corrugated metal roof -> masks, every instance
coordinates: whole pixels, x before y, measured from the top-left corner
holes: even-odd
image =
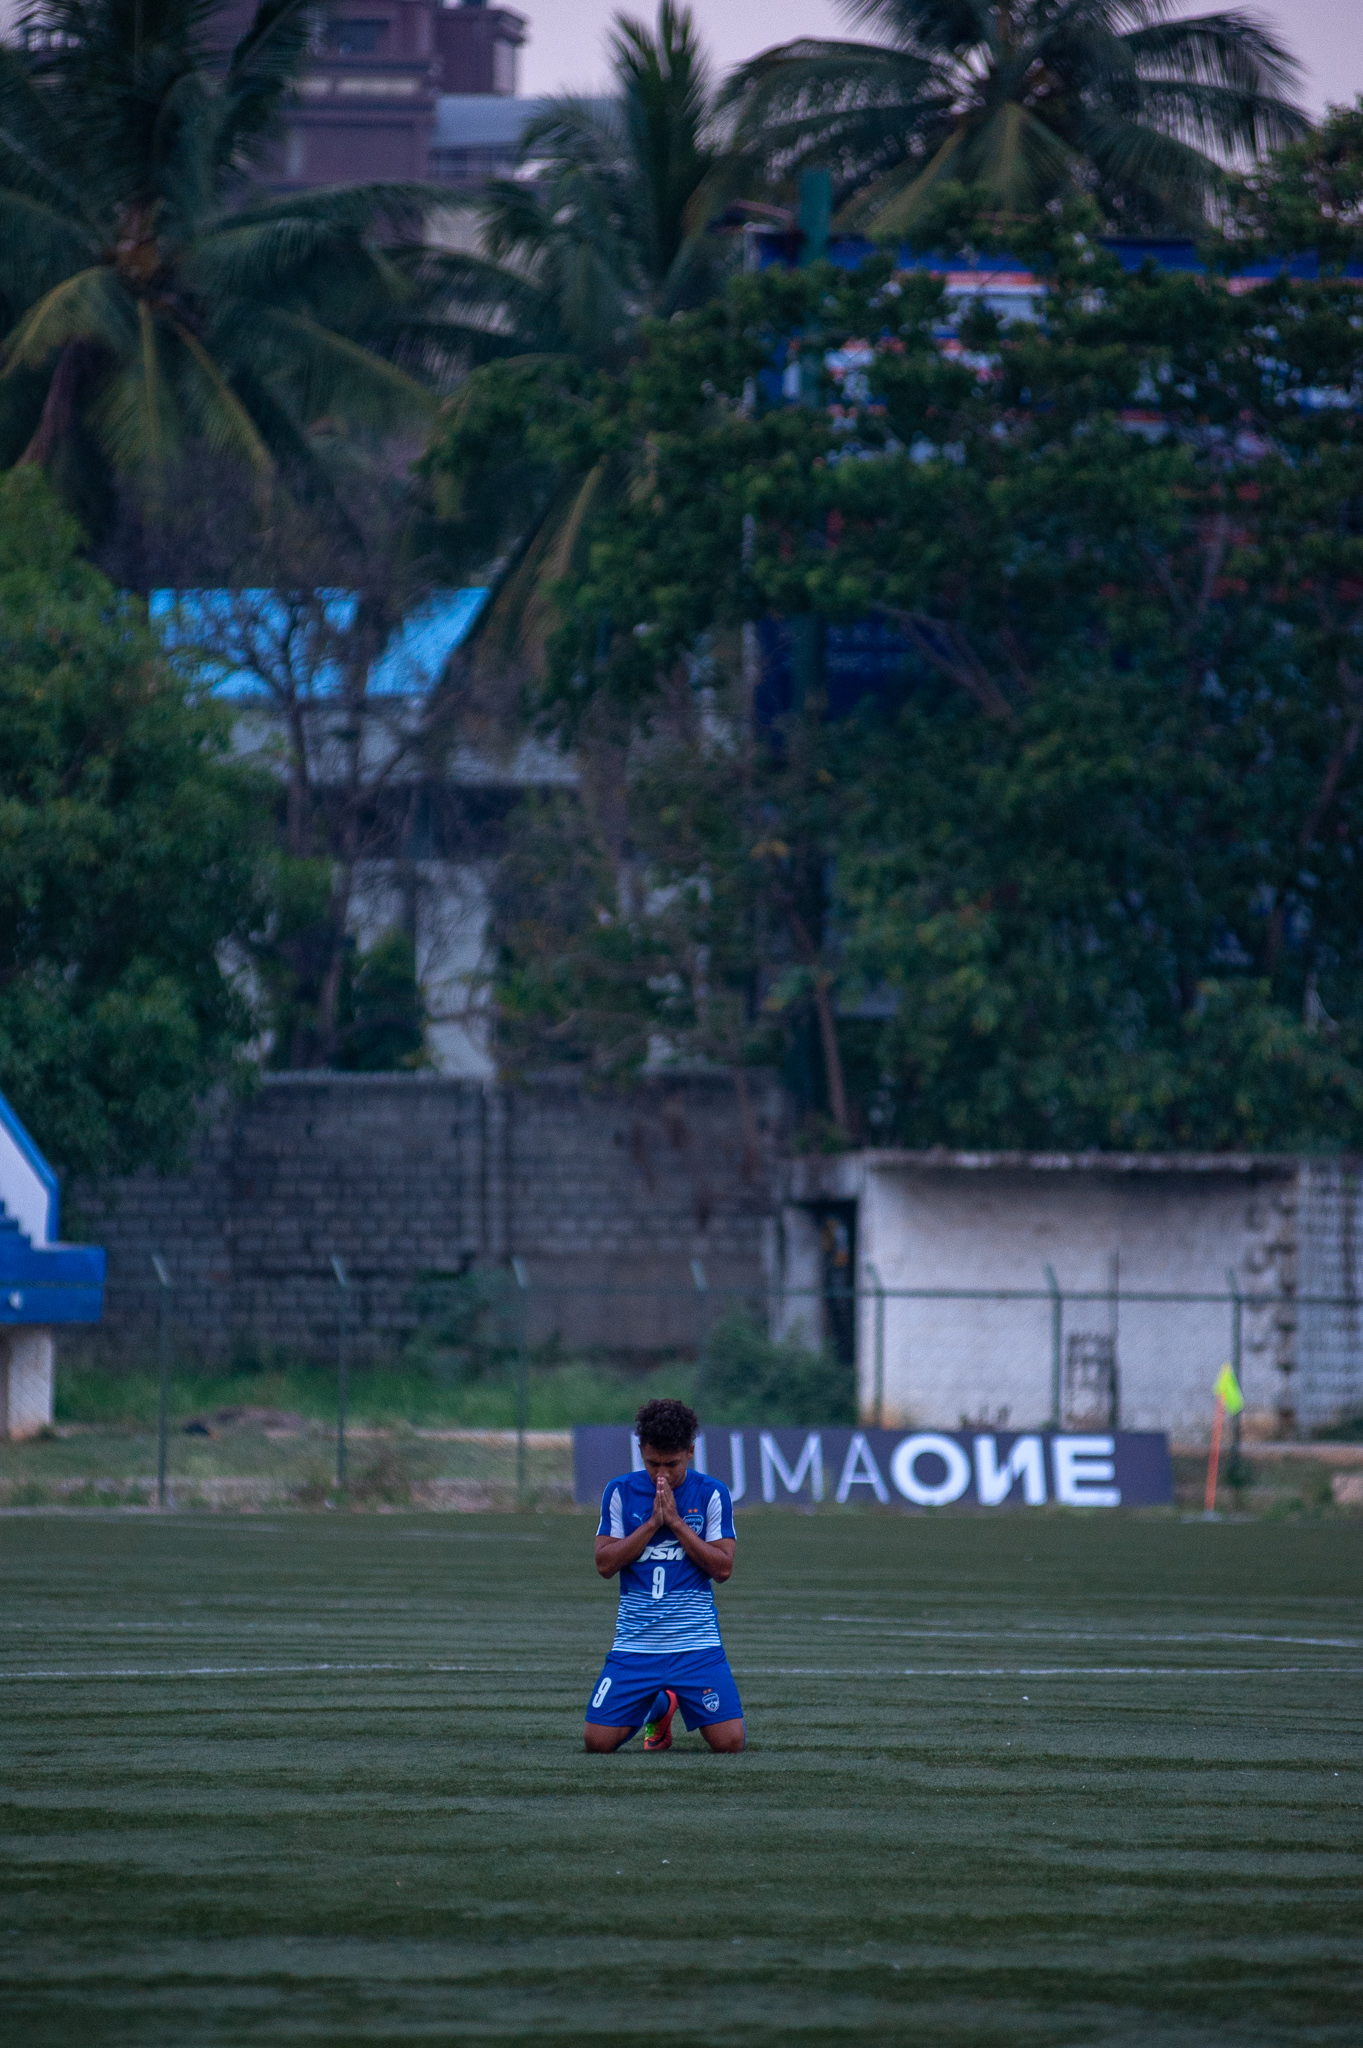
[[[918,1170],[1069,1172],[1141,1174],[1248,1174],[1267,1172],[1284,1175],[1296,1172],[1301,1162],[1299,1154],[1228,1152],[1179,1152],[1173,1153],[1093,1151],[1055,1152],[950,1150],[946,1148],[912,1149],[865,1149],[852,1156],[872,1171],[899,1168]]]
[[[213,679],[213,695],[230,700],[261,699],[271,694],[261,674],[242,657],[250,646],[257,644],[275,668],[283,658],[276,650],[290,623],[289,603],[270,588],[243,590],[153,590],[148,597],[149,617],[168,651],[198,660]],[[484,587],[436,591],[398,624],[369,672],[368,689],[375,695],[422,696],[435,686],[450,657],[469,632],[488,594]],[[340,689],[344,676],[339,662],[306,646],[307,627],[302,629],[287,660],[300,695],[324,698]],[[358,601],[354,591],[317,591],[323,601],[321,630],[344,635],[353,621]]]

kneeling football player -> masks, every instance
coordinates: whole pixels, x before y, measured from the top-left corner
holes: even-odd
[[[745,1727],[738,1692],[723,1649],[712,1586],[731,1577],[736,1546],[730,1495],[722,1483],[689,1468],[698,1425],[696,1412],[678,1400],[648,1401],[634,1423],[644,1469],[612,1480],[605,1489],[595,1549],[596,1568],[605,1579],[620,1574],[619,1611],[614,1641],[587,1708],[585,1738],[588,1752],[616,1751],[643,1725],[647,1752],[671,1748],[673,1715],[680,1709],[687,1730],[698,1728],[712,1751],[731,1753],[744,1749]]]

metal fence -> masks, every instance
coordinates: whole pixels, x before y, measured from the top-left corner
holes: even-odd
[[[1204,1434],[1211,1418],[1211,1384],[1221,1364],[1230,1363],[1255,1409],[1286,1436],[1363,1411],[1363,1302],[1355,1296],[1246,1292],[1228,1272],[1223,1285],[1197,1292],[1064,1287],[1048,1266],[1033,1287],[981,1289],[888,1287],[869,1263],[852,1290],[775,1288],[767,1281],[712,1287],[701,1261],[691,1261],[689,1281],[670,1286],[539,1281],[523,1260],[461,1274],[355,1274],[337,1254],[326,1268],[276,1274],[206,1305],[201,1289],[180,1288],[165,1259],[153,1258],[160,1387],[157,1492],[166,1499],[170,1384],[176,1359],[246,1341],[255,1322],[299,1331],[298,1355],[335,1366],[335,1481],[347,1485],[350,1404],[358,1365],[458,1359],[480,1349],[515,1386],[516,1491],[525,1495],[531,1374],[560,1362],[707,1358],[721,1328],[736,1316],[775,1338],[843,1351],[845,1368],[856,1375],[858,1411],[875,1425],[1162,1428],[1189,1439]],[[221,1341],[205,1347],[206,1328]]]

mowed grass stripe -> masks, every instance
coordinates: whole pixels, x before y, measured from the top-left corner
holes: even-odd
[[[857,1677],[861,1679],[895,1679],[899,1677],[1206,1677],[1360,1677],[1363,1665],[1259,1665],[938,1665],[744,1665],[748,1677]],[[317,1673],[344,1675],[357,1671],[393,1671],[421,1678],[484,1669],[504,1678],[513,1669],[507,1665],[466,1665],[462,1663],[406,1663],[385,1659],[379,1663],[263,1663],[259,1665],[169,1665],[160,1670],[133,1664],[60,1671],[0,1671],[0,1683],[38,1683],[42,1681],[91,1681],[95,1679],[193,1679],[199,1677],[286,1677]],[[523,1668],[538,1674],[538,1664]]]
[[[1349,1658],[1362,1622],[1363,1530],[1016,1516],[1000,1520],[755,1514],[740,1520],[740,1574],[720,1602],[754,1737],[745,1758],[714,1759],[687,1737],[666,1757],[585,1758],[578,1749],[582,1704],[608,1639],[613,1597],[590,1574],[590,1524],[580,1517],[477,1518],[466,1542],[430,1541],[416,1517],[298,1519],[273,1525],[29,1518],[0,1526],[0,1569],[26,1635],[10,1641],[0,1842],[0,2006],[20,2043],[583,2041],[647,2032],[697,2043],[827,2041],[1234,2043],[1355,2041],[1363,1980],[1359,1690]],[[953,1634],[989,1650],[963,1677],[893,1666],[916,1635]],[[874,1667],[854,1665],[830,1608],[865,1619]],[[173,1676],[110,1677],[152,1648]]]

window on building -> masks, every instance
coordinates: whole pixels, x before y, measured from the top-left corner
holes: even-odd
[[[516,91],[517,45],[509,41],[498,39],[493,44],[493,90],[495,94],[513,97]]]
[[[327,24],[326,47],[331,52],[344,55],[364,55],[377,53],[387,36],[388,24],[385,20],[334,18]]]

